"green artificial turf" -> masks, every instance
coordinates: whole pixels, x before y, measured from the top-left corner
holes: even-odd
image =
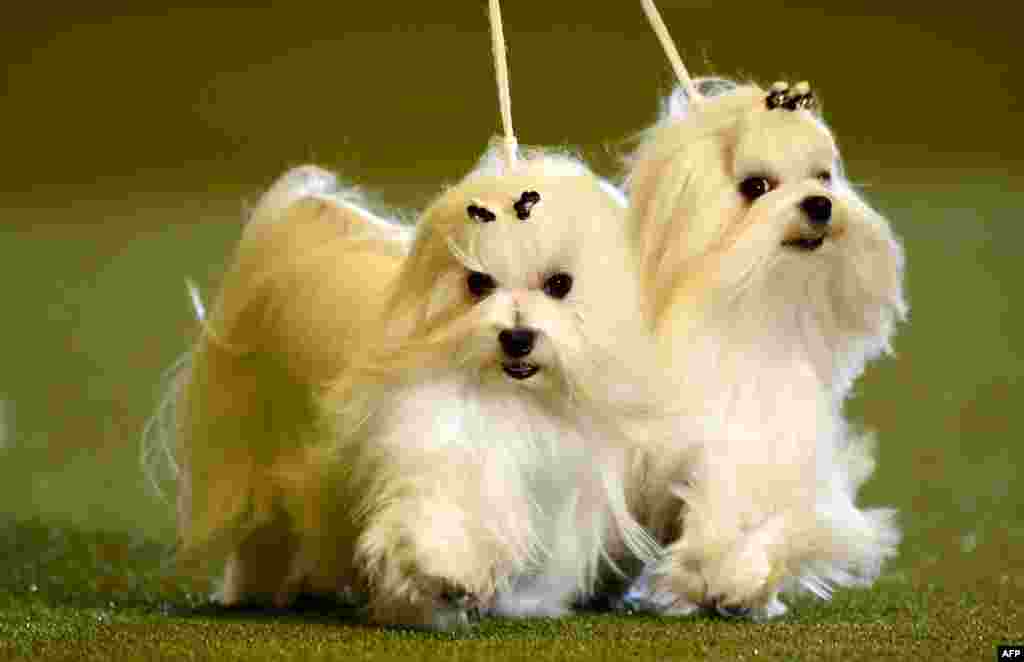
[[[167,561],[169,549],[126,534],[83,533],[33,522],[6,523],[1,551],[13,571],[0,584],[0,656],[52,660],[205,659],[242,660],[332,659],[425,660],[478,659],[660,660],[737,659],[843,660],[860,659],[983,659],[1024,626],[1016,607],[1024,592],[1020,582],[1000,578],[952,591],[929,579],[931,573],[891,572],[872,591],[841,591],[830,604],[800,598],[789,615],[765,625],[704,616],[671,618],[624,614],[583,614],[560,620],[486,620],[463,633],[443,634],[367,626],[359,610],[325,603],[304,603],[288,611],[219,608],[205,601],[210,585],[177,577]]]

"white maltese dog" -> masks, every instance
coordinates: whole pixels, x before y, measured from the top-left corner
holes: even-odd
[[[463,625],[475,610],[514,616],[557,615],[590,592],[605,561],[626,551],[652,559],[650,539],[630,517],[623,489],[626,451],[663,390],[652,386],[653,345],[641,314],[639,277],[622,195],[568,156],[542,152],[519,155],[512,135],[505,89],[506,147],[488,154],[478,167],[425,211],[413,235],[405,228],[374,217],[322,170],[305,166],[286,174],[262,199],[249,223],[179,390],[177,455],[181,465],[179,509],[181,557],[227,557],[221,601],[287,604],[300,592],[365,597],[373,622],[445,629]]]
[[[887,350],[895,322],[906,314],[902,291],[903,253],[886,220],[861,199],[843,175],[835,140],[817,112],[810,86],[777,84],[768,90],[718,79],[690,81],[650,1],[643,1],[684,85],[671,96],[662,120],[647,133],[632,162],[628,181],[647,307],[670,370],[681,378],[681,406],[694,415],[680,418],[673,446],[652,448],[636,470],[634,508],[638,517],[668,549],[662,562],[642,579],[652,600],[683,614],[701,607],[762,620],[785,612],[779,590],[802,588],[827,599],[832,587],[872,582],[883,560],[895,554],[899,538],[891,509],[861,509],[854,504],[858,488],[874,469],[870,442],[847,427],[842,414],[843,401],[867,361]]]
[[[375,622],[445,628],[459,625],[475,607],[508,615],[557,615],[591,590],[602,560],[626,547],[650,557],[645,535],[629,518],[620,475],[630,433],[622,425],[650,410],[648,335],[640,318],[639,288],[621,201],[575,159],[537,152],[508,167],[492,156],[424,212],[408,257],[396,257],[402,231],[359,219],[354,204],[332,192],[333,177],[308,167],[286,174],[257,207],[191,363],[179,404],[182,475],[179,504],[181,556],[226,554],[228,561],[221,598],[226,604],[265,600],[287,605],[297,592],[366,594]],[[355,219],[361,223],[353,235],[344,228]]]

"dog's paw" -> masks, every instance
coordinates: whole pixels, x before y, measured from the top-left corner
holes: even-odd
[[[419,512],[424,509],[405,506],[380,519],[364,532],[357,544],[356,565],[375,607],[371,607],[371,616],[380,623],[437,629],[450,629],[466,626],[477,612],[491,608],[499,587],[508,582],[500,568],[501,559],[489,544],[450,524],[461,520],[454,515],[445,514],[441,519],[450,526],[443,536],[430,527],[410,525],[419,520],[410,516],[408,511]]]
[[[467,627],[477,619],[481,609],[486,607],[493,594],[490,584],[485,582],[471,587],[471,577],[456,578],[427,567],[431,559],[408,554],[411,546],[399,546],[392,555],[379,557],[366,567],[366,577],[371,600],[371,619],[378,624],[434,630],[455,630]]]
[[[668,549],[666,555],[656,567],[647,569],[630,588],[628,595],[651,608],[661,612],[682,615],[693,613],[704,603],[707,590],[707,582],[704,574],[709,561],[701,555],[700,550],[685,536],[679,540]]]
[[[455,631],[470,628],[478,619],[478,611],[448,604],[420,602],[393,602],[379,603],[371,605],[371,620],[378,625],[436,631]]]
[[[371,604],[371,617],[374,622],[383,625],[441,631],[457,630],[467,628],[479,619],[483,603],[477,596],[463,587],[443,578],[422,575],[407,578],[402,592],[387,594],[377,592]]]
[[[699,572],[699,562],[693,559],[682,559],[677,555],[676,559],[670,556],[667,562],[656,568],[646,567],[643,572],[629,587],[621,599],[623,609],[627,611],[672,616],[688,616],[697,612],[700,608],[699,604],[691,599],[703,597],[704,582]]]
[[[723,556],[715,562],[707,563],[703,566],[703,575],[706,582],[706,591],[701,605],[727,618],[750,618],[756,620],[770,618],[785,611],[785,606],[777,600],[779,571],[774,565],[765,547],[757,537],[749,536],[740,540]]]

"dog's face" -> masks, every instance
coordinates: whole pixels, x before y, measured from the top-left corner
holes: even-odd
[[[774,223],[782,234],[779,243],[779,254],[808,254],[822,248],[826,239],[836,239],[842,234],[839,226],[847,223],[847,214],[838,214],[833,218],[833,201],[837,196],[831,186],[838,168],[838,154],[829,132],[806,111],[780,111],[774,112],[751,112],[738,126],[732,153],[732,164],[724,163],[720,170],[732,180],[725,184],[733,189],[736,206],[731,213],[733,225],[742,225],[746,216],[752,221],[759,215],[766,215],[769,219],[760,222]]]
[[[860,198],[844,178],[835,141],[822,119],[806,108],[768,107],[768,93],[753,86],[731,88],[690,110],[677,103],[664,122],[653,130],[639,151],[630,180],[645,285],[656,320],[672,316],[681,303],[717,306],[719,315],[734,315],[757,321],[766,336],[773,334],[773,325],[789,325],[781,335],[801,338],[827,377],[847,381],[858,372],[863,361],[887,346],[894,320],[905,314],[902,296],[902,252],[886,221]]]
[[[611,360],[626,360],[640,349],[630,346],[636,335],[639,298],[635,264],[627,237],[624,201],[578,163],[564,157],[541,155],[523,160],[510,172],[480,169],[443,195],[423,216],[420,233],[398,284],[397,299],[408,303],[409,335],[438,345],[431,358],[447,360],[462,370],[477,372],[483,382],[541,391],[553,389],[577,395],[593,386],[593,376]]]

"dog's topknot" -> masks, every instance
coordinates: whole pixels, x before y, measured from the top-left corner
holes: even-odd
[[[795,111],[802,108],[809,109],[814,107],[816,100],[807,81],[798,82],[792,89],[787,82],[780,81],[773,84],[765,100],[766,106],[770,111],[779,108],[791,111]]]

